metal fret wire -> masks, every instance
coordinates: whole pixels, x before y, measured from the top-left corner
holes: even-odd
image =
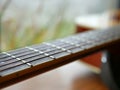
[[[56,58],[52,56],[47,53],[44,52],[30,47],[24,47],[31,50],[32,50],[41,54],[45,54],[43,55],[48,56],[53,59],[54,59]]]
[[[81,45],[79,44],[78,44],[71,42],[61,39],[59,41],[70,44],[76,46],[74,47],[79,47]]]
[[[63,47],[58,46],[50,43],[44,42],[45,44],[56,48],[58,49],[62,49],[60,50],[65,51],[72,54],[72,52],[70,50],[66,49]]]
[[[22,48],[20,49],[12,50],[8,52],[8,53],[16,55],[21,54],[25,52],[29,52],[29,49]],[[42,49],[46,49],[44,47],[46,46],[42,44],[37,44],[37,45],[33,45],[30,47],[35,47],[36,46],[36,48],[39,47]],[[1,56],[1,54],[3,54],[2,52],[0,55],[0,59],[2,59],[8,57],[8,55],[5,55],[5,54]],[[46,48],[50,48],[52,47],[48,47]],[[55,43],[58,44],[60,43]],[[54,42],[55,42],[55,41],[54,40]],[[23,50],[22,51],[22,49],[23,49]]]
[[[7,61],[7,64],[5,62],[6,62],[6,61],[3,61],[3,63],[5,63],[5,64],[1,64],[1,66],[6,65],[18,61],[18,60],[14,60],[14,61],[11,59],[13,62],[10,61],[10,60]],[[27,58],[34,57],[34,56],[40,55],[39,53],[36,53],[37,55],[35,55],[35,53],[37,50],[36,51],[34,50],[34,53],[32,54],[32,56],[30,54],[29,57],[26,56],[25,58],[23,58],[23,60]],[[53,49],[49,49],[49,50],[44,51],[45,53],[47,53],[51,51],[52,52],[52,51],[55,51],[57,49],[53,48]],[[43,54],[41,53],[41,54]],[[66,47],[67,47],[67,46]],[[31,50],[32,50],[32,49]],[[17,56],[16,56],[17,57]],[[2,63],[2,62],[1,63]]]
[[[15,56],[19,57],[27,55],[35,53],[33,52],[28,49],[30,51],[28,52],[24,52],[20,54],[17,54],[16,56],[16,53]],[[1,61],[5,61],[10,60],[10,57],[6,57],[8,58],[4,58],[0,60]],[[47,46],[46,48],[41,48],[40,46],[40,50],[42,50],[42,51],[46,49],[50,49],[52,47]],[[38,49],[39,49],[39,47],[35,47]],[[13,54],[11,54],[13,55],[15,55]],[[47,48],[48,47],[50,48]],[[26,53],[27,53],[27,54],[26,55]],[[23,54],[24,54],[25,55],[23,55]]]
[[[44,47],[41,47],[41,45],[37,46],[36,48],[41,48],[41,50],[47,49],[48,48],[48,49],[52,47],[48,47],[49,46],[45,47],[45,45],[42,44],[42,46],[44,46]],[[24,51],[21,52],[19,53],[12,53],[13,55],[19,55],[19,54],[23,54],[24,53]],[[59,42],[57,43],[57,42],[56,43],[55,42],[52,42],[52,43],[55,43],[57,45],[57,44],[61,44]],[[25,49],[25,51],[28,51],[29,52],[29,49]],[[30,47],[33,47],[34,45]],[[31,54],[31,52],[29,54]],[[45,48],[44,47],[45,47]],[[9,53],[9,52],[8,52]],[[26,54],[25,54],[26,55]],[[9,57],[8,57],[9,58]],[[1,59],[1,58],[0,59]],[[1,60],[0,61],[1,61]]]
[[[47,52],[45,55],[46,56],[48,56]],[[49,56],[53,58],[55,57]],[[39,50],[34,50],[37,51]],[[43,53],[42,51],[41,54]],[[33,50],[33,49],[32,48],[32,50]],[[13,64],[14,64],[14,63],[13,62]]]
[[[22,48],[20,49],[14,50],[7,52],[15,55],[21,54],[25,52],[29,52],[29,49]],[[41,47],[41,49],[45,49],[44,48],[42,48],[46,46],[41,44],[38,45],[37,43],[36,47]],[[0,57],[0,59],[7,57],[8,57],[7,54],[6,56]],[[36,46],[34,45],[30,47]],[[24,50],[21,50],[22,49]]]
[[[31,64],[26,62],[26,61],[16,57],[17,56],[14,56],[6,52],[2,52],[7,55],[20,61],[24,64],[26,64],[31,67],[32,65]]]
[[[64,48],[63,50],[65,50]],[[53,57],[52,56],[52,58],[53,58]]]
[[[13,66],[11,66],[9,67],[9,65],[5,66],[2,67],[2,70],[4,68],[4,71],[5,69],[8,69],[16,66],[15,65],[17,66],[17,65],[21,65],[21,64],[18,64],[16,65],[16,63],[18,63],[17,61],[16,63],[13,63]],[[47,53],[46,56],[43,57],[37,57],[37,58],[36,57],[32,59],[26,59],[29,60],[29,62],[34,61],[39,59],[45,58],[45,57],[48,56]],[[49,56],[49,57],[52,57],[53,58],[52,56]],[[35,59],[36,58],[36,59]],[[27,62],[28,62],[28,61]]]
[[[26,55],[33,54],[34,53],[34,51],[31,51],[31,52],[29,51],[29,52],[25,52],[21,54],[17,54],[18,55],[10,54],[16,56],[16,57],[26,56]],[[11,60],[13,58],[7,57],[0,60],[1,63],[2,61],[8,61]],[[30,53],[29,52],[30,52]]]
[[[19,57],[23,56],[21,57],[28,55],[36,53],[33,51],[29,51],[31,52],[33,52],[28,54],[24,53],[26,54],[22,53],[25,55],[16,55],[14,56]],[[57,49],[51,47],[47,49],[43,52],[45,52],[55,50]],[[63,44],[60,45],[67,47],[65,44],[61,45]],[[44,49],[39,48],[41,49],[38,48],[36,49],[42,50]],[[8,61],[6,60],[1,60],[1,62],[4,61]],[[8,60],[10,60],[9,58]],[[51,48],[52,48],[52,49],[51,50]]]

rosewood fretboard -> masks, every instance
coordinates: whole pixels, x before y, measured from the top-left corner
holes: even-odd
[[[116,44],[118,42],[120,42],[120,26],[115,27],[109,28],[105,30],[97,30],[89,31],[71,36],[61,39],[56,40],[51,42],[44,42],[41,44],[31,46],[27,46],[19,49],[6,52],[2,52],[0,55],[0,88],[2,88],[4,87],[23,80],[36,75],[40,73],[42,73],[48,70],[50,70],[59,66],[62,65],[66,64],[80,58],[99,50],[106,49],[108,46]]]

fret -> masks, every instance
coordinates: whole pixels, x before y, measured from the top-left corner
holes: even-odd
[[[52,55],[63,52],[63,50],[61,49],[56,50],[55,48],[55,50],[47,52],[47,54],[54,56]],[[33,60],[40,59],[45,57],[44,53],[43,55],[35,56],[34,58],[26,59],[26,61],[30,61],[29,62]],[[56,57],[55,57],[53,58],[58,58]],[[37,57],[37,58],[36,59],[36,57]]]
[[[24,59],[32,57],[36,55],[37,54],[38,56],[38,53],[33,54],[35,53],[31,54],[32,55],[25,55],[21,57],[14,56],[17,58],[10,58],[10,60],[6,60],[0,61],[0,66],[1,66],[13,63],[19,61],[21,58],[21,61],[26,62],[22,60],[24,60]],[[3,62],[5,63],[2,63]]]
[[[58,57],[62,57],[63,55],[66,55],[66,54],[57,54],[57,59]],[[18,65],[21,64],[21,62],[18,62],[13,65]],[[5,69],[7,66],[6,67],[3,67],[0,70],[2,70]],[[46,54],[46,55],[49,55],[49,54]],[[50,59],[48,59],[49,61]],[[23,61],[24,63],[26,63]],[[9,68],[10,66],[8,67]],[[42,58],[44,60],[44,59]],[[34,63],[34,61],[33,62]],[[10,54],[9,54],[10,55]],[[52,57],[53,58],[53,57]],[[34,59],[33,59],[34,60]],[[53,60],[53,59],[52,59]],[[41,61],[40,61],[41,62]],[[43,61],[42,62],[43,62]]]
[[[88,40],[81,42],[81,46],[84,46],[85,49],[95,46],[99,45],[99,43],[97,43],[101,40],[99,38],[95,39],[97,38],[85,38]],[[77,39],[81,40],[79,38],[81,37],[75,37],[72,39],[76,39],[79,40]],[[84,42],[84,43],[83,44],[83,42]]]
[[[38,59],[37,59],[33,61],[31,61],[31,64],[34,66],[36,66],[40,64],[44,64],[43,63],[52,61],[55,60],[49,57],[44,57],[46,58]]]
[[[53,51],[57,49],[56,48],[43,44],[47,47],[44,47],[44,49],[38,48],[40,47],[36,48],[35,49],[45,52]]]
[[[79,37],[73,36],[75,37],[71,37],[71,39],[78,41],[85,42],[86,41],[83,37],[82,39]]]
[[[44,48],[45,49],[41,49],[41,47],[35,47],[35,49],[38,49],[42,51],[47,50],[53,49],[51,50],[55,49],[57,49],[49,45],[45,44],[44,43],[46,42],[41,43],[46,46],[42,48]],[[65,46],[65,44],[64,43],[60,43],[57,39],[56,41],[51,42],[52,44]]]
[[[71,53],[75,53],[83,50],[88,48],[88,45],[87,47],[83,44],[86,44],[82,42],[82,43],[77,41],[76,43],[74,40],[72,41],[73,43],[70,42],[71,40],[70,38],[70,41],[69,40],[65,40],[61,39],[60,41],[70,44],[76,47],[70,48],[69,49],[73,52]],[[90,45],[89,46],[90,48]],[[93,46],[93,45],[92,44],[92,46]]]
[[[73,38],[73,43],[76,43],[74,42],[77,38],[77,40],[79,39],[80,40],[76,42],[78,43],[76,44],[80,45],[77,47],[80,47],[82,49],[87,49],[94,46],[97,46],[96,42],[95,44],[93,40],[85,40],[87,41],[84,40],[80,41],[81,39],[78,38],[79,37],[72,37],[71,42]]]
[[[44,52],[30,47],[25,47],[36,52],[41,53],[39,54],[44,54],[45,56],[49,56],[50,58],[55,59],[55,57],[54,57],[49,54]]]
[[[26,50],[26,48],[22,48],[20,49],[12,50],[7,53],[9,53],[13,55],[14,55],[18,56],[24,54],[25,55],[27,55],[23,53],[32,54],[31,53],[27,48]],[[0,62],[1,60],[1,59],[5,58],[8,59],[6,58],[10,59],[9,56],[3,53],[1,53],[0,56]],[[44,47],[46,46],[44,45],[43,45],[37,44],[39,45],[34,45],[30,47],[38,46],[35,48],[41,47],[45,46]],[[44,48],[42,48],[42,49],[43,49]],[[29,52],[30,52],[30,53],[29,53]]]
[[[101,40],[99,37],[93,36],[89,37],[84,38],[86,39],[85,42],[86,42],[85,45],[90,44],[91,44],[91,47],[93,43],[93,46],[96,46],[100,44],[101,42],[101,44],[107,41],[103,40],[105,39]],[[79,37],[75,36],[77,37],[72,37],[72,39],[80,40],[81,37]]]
[[[109,41],[114,40],[110,38],[109,39],[107,35],[107,38],[106,36],[103,38],[104,37],[100,38],[99,37],[102,36],[100,35],[104,33],[102,33],[97,36],[100,36],[97,38],[98,37],[94,35],[95,36],[88,37],[86,37],[84,38],[88,40],[86,40],[88,44],[89,44],[91,45],[87,45],[86,43],[84,44],[88,46],[86,47],[88,48],[102,44],[106,42],[104,39],[108,39],[106,40]],[[81,37],[73,36],[75,37],[70,37],[73,38],[69,40],[75,39],[79,41],[81,40]],[[119,38],[119,34],[117,32],[118,35],[116,35],[116,39],[118,39]],[[94,44],[90,44],[90,42],[92,43]],[[111,38],[113,34],[114,35],[113,33],[111,36]],[[84,35],[83,34],[83,36],[84,36]],[[91,39],[91,37],[92,37],[92,38]],[[101,41],[101,39],[102,39],[102,40]]]
[[[94,41],[88,40],[84,40],[86,39],[76,37],[72,37],[72,39],[71,37],[69,41],[74,42],[72,43],[79,44],[81,46],[85,45],[86,44],[92,43]],[[78,41],[78,39],[79,39],[79,40]]]
[[[40,45],[36,47],[32,47],[32,46],[30,47],[36,49],[40,48],[41,51],[45,51],[44,50],[52,48],[50,46],[44,45],[42,42],[42,46]],[[28,49],[28,48],[27,47],[27,49]],[[29,48],[29,50],[30,50],[30,49]]]
[[[73,37],[71,40],[71,38],[63,39],[59,40],[59,41],[67,43],[75,46],[75,47],[71,49],[75,50],[73,51],[74,53],[78,51],[80,51],[84,49],[90,49],[88,48],[92,47],[97,45],[92,41],[94,40],[90,41],[92,40],[86,40],[88,41],[82,40],[81,42],[82,37],[81,39],[80,37],[78,42],[78,37]],[[76,39],[77,38],[77,41],[75,41]],[[71,44],[71,42],[72,42],[72,43]]]
[[[78,47],[77,48],[74,45],[70,45],[70,44],[66,45],[66,47],[63,48],[70,50],[72,53],[75,53],[79,51],[84,50],[84,48],[82,47],[82,45],[80,44],[80,47]],[[61,48],[63,47],[61,46]],[[79,43],[77,42],[79,44]],[[47,44],[47,43],[46,43]],[[68,45],[69,45],[69,46]],[[66,52],[66,51],[65,51]]]
[[[2,64],[3,65],[3,62],[2,61],[5,61],[6,64],[11,63],[17,61],[15,58],[14,60],[12,59],[12,60],[10,60],[11,59],[11,57],[8,57],[8,58],[3,59],[2,61],[0,61],[1,62],[0,65]],[[16,57],[22,56],[23,59],[24,59],[24,55],[26,57],[27,55],[30,56],[30,54],[33,54],[34,51],[29,51],[29,52],[26,52],[21,54],[17,54],[17,55],[15,55]],[[9,60],[8,62],[7,60]],[[29,52],[30,52],[30,53]]]
[[[45,42],[44,43],[44,44],[54,47],[58,49],[62,49],[60,50],[65,51],[71,54],[73,53],[71,51],[59,46],[57,46],[57,45]]]
[[[34,65],[35,66],[40,64],[43,63],[50,61],[52,61],[62,57],[70,54],[71,53],[66,52],[61,49],[60,48],[59,52],[55,53],[52,54],[51,52],[52,55],[55,59],[48,57],[43,58],[34,60],[35,61],[31,60],[32,65]],[[57,51],[58,51],[58,50],[57,49]]]
[[[79,44],[75,44],[77,43],[67,41],[63,39],[58,40],[60,41],[68,44],[74,45],[75,47],[79,47],[81,45]]]
[[[21,57],[22,60],[24,63],[28,63],[29,64],[28,62],[32,61],[32,60],[39,59],[39,58],[42,58],[46,56],[49,56],[49,57],[54,58],[53,56],[49,56],[50,54],[45,53],[45,55],[40,55],[39,53],[33,54],[32,55],[28,55],[29,56]],[[5,64],[7,63],[8,64],[8,63],[11,63],[15,65],[17,64],[18,65],[17,63],[19,62],[16,62],[16,60],[15,59],[11,61],[5,62]],[[20,60],[21,59],[16,57],[16,59]],[[8,65],[5,65],[5,66],[8,66]],[[15,56],[13,58],[15,58]],[[34,57],[33,59],[32,57]],[[13,61],[14,63],[12,63]],[[54,53],[52,52],[54,54],[55,52]],[[25,58],[25,61],[24,61]],[[38,56],[38,57],[37,57]],[[4,67],[4,66],[3,66]]]
[[[32,48],[36,48],[34,49],[40,48],[41,50],[50,49],[51,47],[52,46],[45,45],[44,42],[40,45],[39,43],[36,47],[36,44],[34,47],[34,45],[30,47]],[[56,40],[51,43],[55,43],[57,45],[62,44],[60,43]]]
[[[57,59],[61,58],[67,55],[70,55],[70,52],[62,51],[62,52],[54,54],[53,56]]]
[[[42,44],[38,44],[30,46],[32,48],[39,48],[43,49],[48,48],[52,48],[50,47],[49,46],[44,44],[44,42],[40,43]],[[57,44],[59,44],[57,41],[57,40],[51,42],[55,43],[54,42]]]
[[[26,61],[16,57],[17,56],[14,56],[6,52],[2,52],[9,56],[13,58],[14,60],[14,58],[21,61],[23,64],[26,64],[31,67],[33,66],[31,64],[26,62]]]
[[[18,58],[21,56],[22,56],[21,59],[26,59],[31,57],[39,55],[39,53],[36,53],[34,51],[30,51],[30,52],[33,52],[31,54],[27,54],[29,52],[21,54],[20,55],[18,54],[18,55],[14,55]],[[6,65],[18,61],[17,59],[14,59],[10,57],[10,59],[6,60],[5,59],[3,60],[4,61],[4,63],[2,61],[0,61],[0,66]],[[43,52],[52,52],[53,50],[56,50],[54,47],[53,49],[48,49]],[[53,58],[52,56],[49,56]],[[50,55],[51,53],[49,53]],[[33,54],[31,55],[31,54]],[[58,50],[57,50],[58,51]],[[25,54],[25,55],[24,55]],[[12,59],[12,60],[11,59]]]
[[[65,52],[62,51],[62,50],[58,50],[54,52],[52,51],[52,52],[49,52],[49,54],[45,54],[50,57],[46,57],[46,56],[40,57],[40,56],[37,56],[29,59],[26,59],[27,62],[30,62],[34,66],[41,63],[46,62],[46,61],[43,61],[47,59],[47,61],[52,61],[58,58],[63,57],[64,55],[68,55],[69,53]],[[33,49],[32,49],[33,50]],[[50,56],[49,56],[50,55]],[[52,56],[51,56],[52,55]]]
[[[42,59],[37,59],[33,61],[31,61],[31,64],[34,66],[36,66],[43,63],[53,61],[57,59],[61,58],[67,55],[71,55],[67,52],[63,51],[64,52],[57,53],[52,55],[56,58],[54,59],[53,59],[49,57],[41,58]]]
[[[28,51],[30,52],[26,52],[17,54],[11,54],[14,56],[18,57],[18,58],[22,56],[22,57],[35,53],[31,51],[32,52]],[[7,57],[2,59],[1,58],[0,62],[4,61],[8,61],[14,58],[13,56],[13,58],[9,57]]]
[[[67,38],[65,39],[64,40],[64,41],[68,41],[65,43],[67,44],[67,42],[72,42],[71,44],[71,46],[73,42],[73,44],[75,47],[77,47],[75,46],[80,47],[83,45],[89,43],[81,39],[77,40],[74,38]],[[68,43],[68,44],[69,44],[70,43]]]

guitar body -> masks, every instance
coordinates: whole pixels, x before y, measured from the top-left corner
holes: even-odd
[[[120,43],[118,44],[113,46],[108,49],[104,52],[98,52],[91,55],[87,56],[83,58],[81,58],[82,61],[96,67],[101,69],[101,76],[103,80],[106,84],[111,90],[120,90],[120,69],[119,71],[120,65],[120,51],[119,53],[120,49]],[[77,26],[77,33],[80,32],[88,31],[89,30],[94,30],[91,28],[79,26]]]
[[[102,70],[101,75],[103,79],[103,80],[111,89],[112,90],[120,90],[120,69],[119,71],[120,65],[120,52],[119,54],[120,48],[119,46],[120,44],[117,45],[112,47],[105,51],[102,58]]]

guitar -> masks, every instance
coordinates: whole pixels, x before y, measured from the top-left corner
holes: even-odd
[[[31,46],[27,46],[23,48],[18,49],[6,52],[4,52],[0,53],[0,88],[3,88],[12,84],[16,83],[34,76],[47,71],[76,60],[77,59],[84,57],[93,53],[101,50],[106,49],[120,42],[120,26],[115,26],[117,27],[113,27],[103,30],[101,30],[87,31],[83,33],[77,34],[61,39],[49,42],[44,42],[41,44],[39,44]]]

